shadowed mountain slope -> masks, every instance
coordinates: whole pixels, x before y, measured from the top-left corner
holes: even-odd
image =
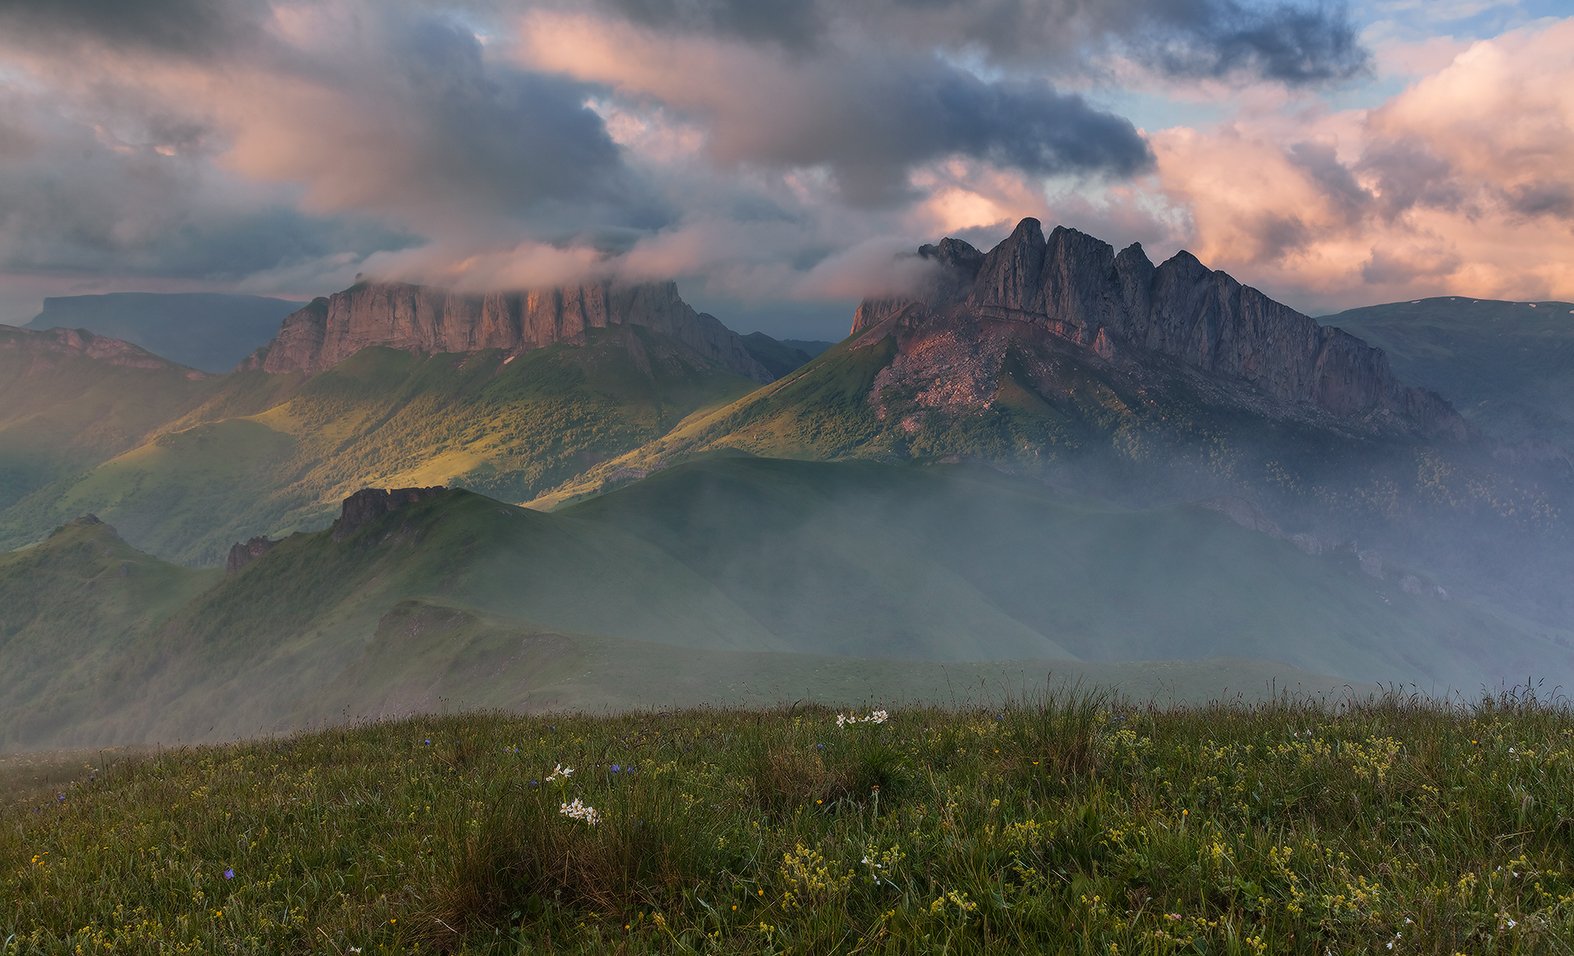
[[[694,672],[724,684],[758,683],[771,668],[812,679],[796,696],[813,696],[866,672],[911,689],[948,662],[977,677],[978,662],[1040,661],[1039,669],[1153,668],[1156,661],[1255,661],[1244,673],[1326,673],[1353,680],[1423,680],[1470,689],[1534,666],[1541,675],[1574,673],[1558,634],[1539,632],[1444,595],[1426,582],[1376,575],[1351,554],[1313,556],[1199,508],[1132,510],[1074,499],[984,470],[721,458],[685,465],[601,498],[551,515],[520,509],[464,491],[432,489],[352,495],[332,528],[284,538],[221,579],[138,556],[100,525],[74,526],[0,564],[0,593],[35,593],[34,612],[7,621],[14,636],[0,643],[0,669],[18,675],[2,716],[48,714],[22,742],[99,742],[258,733],[325,719],[423,705],[445,688],[466,700],[512,706],[671,702],[672,686],[695,689]],[[74,685],[99,688],[89,699],[72,698],[67,721],[26,673],[69,674]],[[55,613],[88,593],[119,594],[86,623]],[[73,638],[49,641],[55,627],[78,627]]]

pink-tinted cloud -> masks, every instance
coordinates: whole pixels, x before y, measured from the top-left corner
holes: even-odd
[[[1189,224],[1189,245],[1202,259],[1311,309],[1445,293],[1512,298],[1574,298],[1574,20],[1538,24],[1475,45],[1375,110],[1322,114],[1294,126],[1273,115],[1243,119],[1206,130],[1174,128],[1151,135],[1163,195]]]

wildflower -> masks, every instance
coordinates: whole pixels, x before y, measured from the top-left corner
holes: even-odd
[[[549,782],[560,779],[565,779],[572,775],[574,769],[565,767],[558,763],[555,767],[554,771],[545,778]]]
[[[231,868],[226,868],[223,872],[223,878],[226,880],[232,880],[235,876],[235,871]]]
[[[425,738],[422,743],[426,746],[430,746],[432,742],[430,738]]]
[[[600,821],[600,814],[595,808],[584,804],[581,799],[576,798],[571,802],[562,803],[560,807],[560,814],[586,823],[592,826],[597,825]]]
[[[617,774],[620,773],[621,769],[619,764],[613,763],[610,768],[610,772],[613,774]]]

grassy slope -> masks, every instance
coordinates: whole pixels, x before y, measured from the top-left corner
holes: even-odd
[[[55,352],[28,344],[36,334],[0,327],[0,547],[10,547],[32,538],[54,524],[47,522],[20,534],[9,519],[11,511],[28,507],[25,499],[138,444],[161,425],[197,405],[218,386],[212,379],[192,379],[190,370],[173,364],[152,368],[125,367],[71,353]]]
[[[1341,327],[1386,350],[1399,376],[1447,396],[1468,418],[1491,434],[1510,442],[1538,439],[1555,442],[1567,453],[1574,452],[1574,304],[1563,302],[1509,302],[1452,297],[1441,297],[1355,309],[1318,320]]]
[[[1574,811],[1574,723],[1567,712],[1496,701],[1463,713],[1388,699],[1332,709],[1285,703],[1262,707],[1136,708],[1096,698],[1060,698],[996,710],[894,710],[886,723],[840,727],[827,710],[711,711],[598,718],[469,716],[412,720],[229,747],[120,759],[48,794],[30,790],[0,806],[0,951],[406,952],[1003,953],[1564,953],[1574,932],[1574,885],[1567,820]],[[571,800],[596,809],[594,826],[560,813]]]
[[[458,484],[504,499],[521,500],[607,458],[659,435],[696,407],[729,399],[753,387],[751,382],[677,359],[644,330],[615,330],[583,348],[557,346],[508,359],[499,352],[420,357],[388,349],[366,349],[331,371],[302,382],[294,377],[234,375],[221,395],[153,441],[109,461],[55,497],[50,521],[86,511],[98,512],[142,548],[183,561],[214,564],[233,541],[264,533],[275,535],[324,523],[342,498],[361,487]]]
[[[0,702],[5,702],[0,727],[0,748],[22,741],[52,738],[80,725],[108,698],[124,693],[126,651],[143,634],[214,582],[217,573],[191,571],[150,558],[126,545],[106,525],[80,521],[64,526],[35,547],[0,556]]]

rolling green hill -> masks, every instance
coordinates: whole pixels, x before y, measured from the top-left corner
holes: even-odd
[[[596,463],[659,436],[697,408],[731,399],[749,390],[753,383],[697,360],[646,329],[632,327],[594,331],[586,347],[559,345],[510,357],[499,351],[422,356],[380,347],[363,350],[330,371],[311,377],[243,372],[225,378],[201,406],[168,423],[153,440],[130,448],[68,483],[57,485],[5,518],[12,543],[85,511],[100,514],[137,546],[165,557],[197,564],[215,564],[234,540],[322,525],[341,499],[362,486],[457,484],[512,501],[527,499]]]
[[[1206,511],[1188,508],[1135,511],[1076,499],[982,470],[720,458],[691,462],[601,498],[551,514],[516,508],[466,491],[435,491],[380,517],[347,513],[330,530],[292,535],[240,570],[217,579],[135,555],[100,525],[68,529],[0,566],[0,593],[39,595],[10,625],[25,639],[0,643],[0,669],[14,676],[0,718],[8,745],[166,741],[254,735],[352,716],[476,706],[534,709],[857,697],[860,690],[930,699],[1047,670],[1154,686],[1219,689],[1324,674],[1357,682],[1382,679],[1474,689],[1530,671],[1554,679],[1574,671],[1555,638],[1471,606],[1364,573],[1353,556],[1312,556]],[[94,608],[92,621],[58,611],[83,600],[86,588],[142,586],[143,581],[165,583]],[[59,686],[95,688],[90,694],[54,699]]]
[[[1574,453],[1574,302],[1512,302],[1452,297],[1437,297],[1349,310],[1319,320],[1343,328],[1386,350],[1399,375],[1447,396],[1463,414],[1486,433],[1509,444],[1554,445],[1565,458]]]
[[[218,388],[218,381],[119,341],[71,331],[37,332],[0,326],[0,516],[28,498],[121,452],[137,446],[161,426],[200,404]],[[7,532],[10,522],[0,519],[0,546],[14,546],[20,539]],[[31,529],[33,536],[53,526],[59,520],[43,522]]]

